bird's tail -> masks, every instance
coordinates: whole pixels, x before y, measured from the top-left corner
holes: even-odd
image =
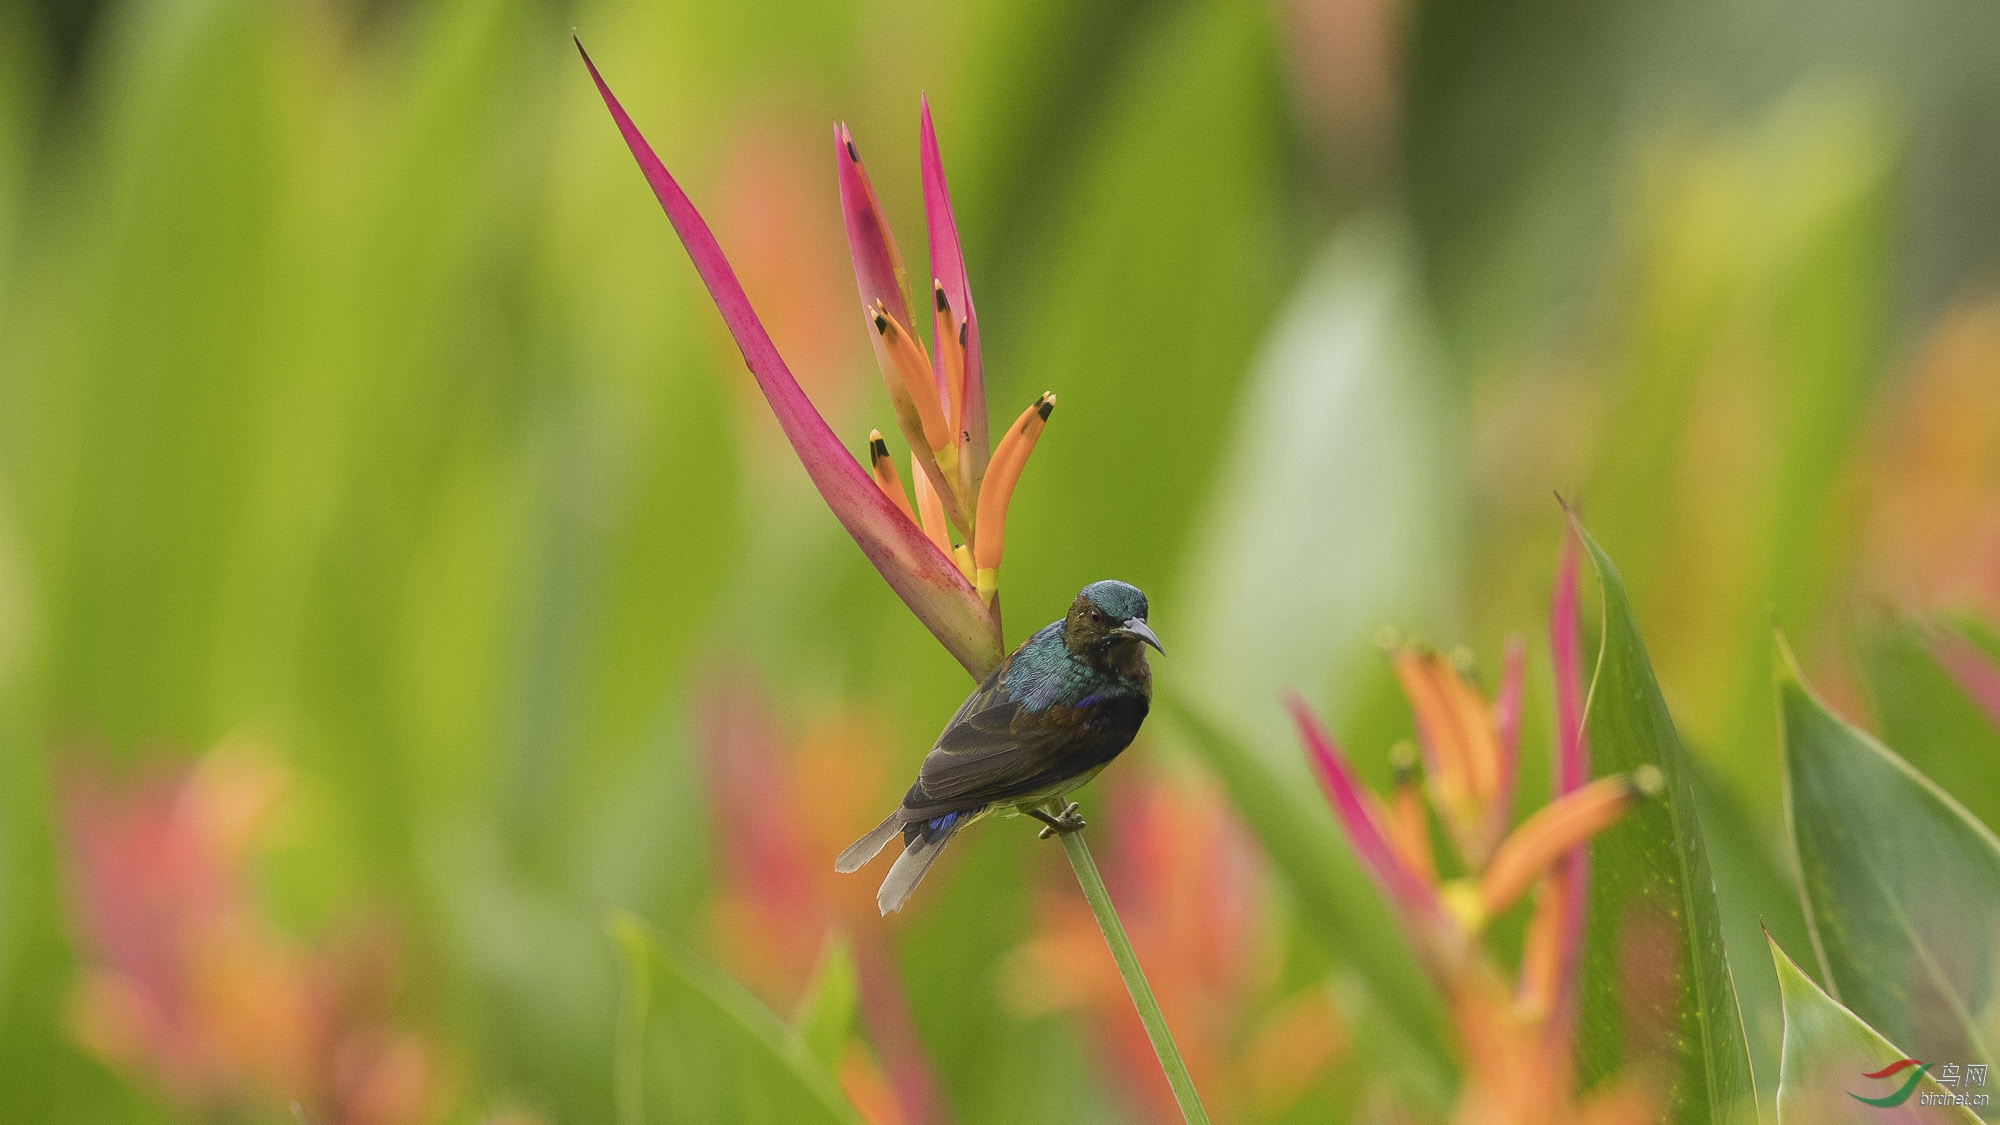
[[[848,873],[858,870],[872,860],[902,828],[903,820],[900,808],[888,816],[882,823],[844,850],[836,859],[835,870],[841,873]]]
[[[906,833],[905,849],[890,870],[878,892],[878,907],[882,915],[902,908],[924,876],[961,825],[972,817],[965,814],[951,814],[934,820],[910,825]]]

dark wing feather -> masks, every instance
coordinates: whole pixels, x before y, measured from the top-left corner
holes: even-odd
[[[927,757],[903,804],[907,814],[933,816],[1045,791],[1112,758],[1129,745],[1147,711],[1147,700],[1139,694],[1084,702],[1075,708],[1058,704],[1033,713],[1008,696],[996,674],[966,701]]]

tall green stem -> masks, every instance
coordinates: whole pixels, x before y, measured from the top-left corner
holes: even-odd
[[[1186,1122],[1208,1125],[1209,1120],[1158,1004],[1140,966],[1099,871],[1079,830],[1060,834],[1063,847],[1094,914]]]

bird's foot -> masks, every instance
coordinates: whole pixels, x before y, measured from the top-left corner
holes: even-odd
[[[1045,824],[1037,836],[1041,839],[1049,839],[1056,835],[1064,835],[1078,831],[1087,826],[1087,822],[1080,813],[1078,804],[1072,800],[1058,813],[1053,815],[1040,808],[1030,809],[1028,813]]]

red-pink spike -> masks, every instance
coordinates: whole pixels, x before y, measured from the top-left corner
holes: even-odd
[[[1445,923],[1445,915],[1437,895],[1400,861],[1384,827],[1370,809],[1349,763],[1303,700],[1293,693],[1286,701],[1311,763],[1334,812],[1357,857],[1408,921],[1428,931]]]
[[[834,127],[840,198],[852,258],[863,307],[871,309],[879,302],[902,324],[914,324],[908,298],[907,271],[847,126],[843,123]]]
[[[1518,635],[1509,638],[1505,651],[1502,677],[1492,710],[1498,756],[1498,788],[1491,810],[1490,843],[1497,845],[1511,822],[1516,793],[1519,759],[1519,738],[1525,671],[1525,644]]]
[[[927,97],[921,100],[920,158],[932,276],[937,280],[962,328],[964,343],[962,413],[959,428],[965,445],[966,479],[973,493],[984,475],[991,451],[978,322]],[[944,374],[942,348],[934,358],[941,379]]]
[[[1587,785],[1590,772],[1585,728],[1585,703],[1579,618],[1579,569],[1581,542],[1571,514],[1567,527],[1552,600],[1549,634],[1555,679],[1557,722],[1553,785],[1557,800]],[[1557,985],[1547,1026],[1549,1035],[1567,1038],[1579,1001],[1584,916],[1588,879],[1588,848],[1579,845],[1554,867],[1555,892],[1561,897]]]
[[[940,553],[888,498],[825,423],[784,363],[707,225],[624,110],[579,42],[577,46],[608,111],[684,246],[798,458],[832,512],[900,598],[975,678],[984,678],[1003,658],[998,615],[990,612],[950,558]]]

